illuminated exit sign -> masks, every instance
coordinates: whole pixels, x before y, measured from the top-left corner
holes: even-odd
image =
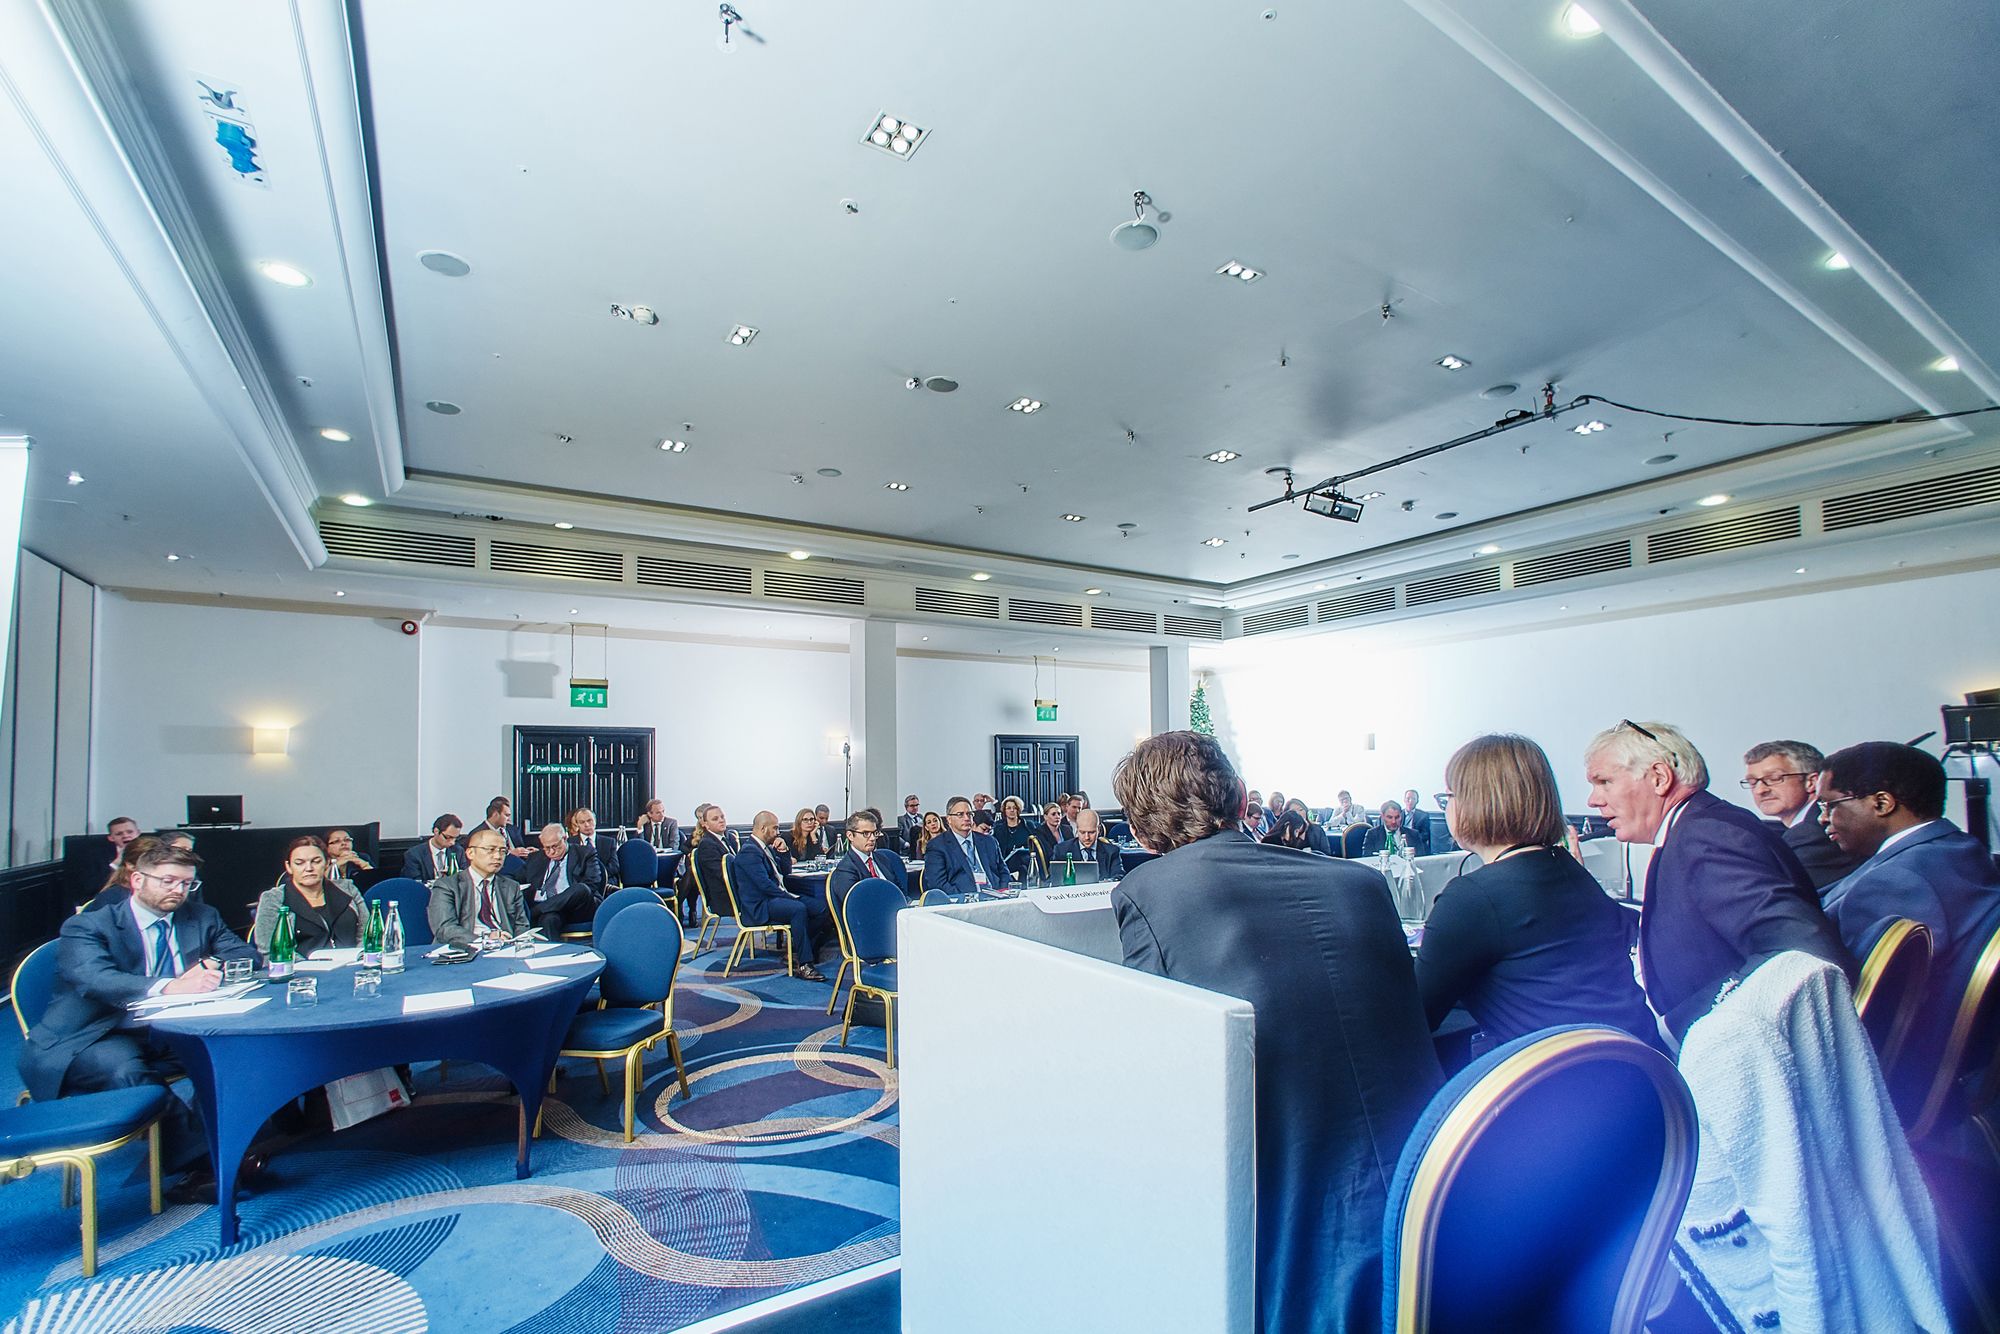
[[[608,680],[582,680],[572,679],[570,683],[570,705],[574,708],[595,708],[602,709],[608,707]]]

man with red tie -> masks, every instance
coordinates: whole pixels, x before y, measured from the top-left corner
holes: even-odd
[[[483,825],[465,842],[466,867],[432,882],[427,916],[435,940],[442,944],[469,946],[480,936],[508,938],[530,929],[521,884],[498,872],[509,850],[504,834]]]
[[[841,910],[848,892],[862,879],[873,878],[888,880],[907,894],[907,874],[901,857],[892,852],[879,850],[880,823],[871,812],[859,811],[848,816],[843,828],[851,850],[836,864],[829,877],[827,896],[829,907],[835,911]]]

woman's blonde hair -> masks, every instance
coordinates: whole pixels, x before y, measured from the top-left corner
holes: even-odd
[[[1563,840],[1565,826],[1557,783],[1549,759],[1537,742],[1516,734],[1488,734],[1467,742],[1448,760],[1444,774],[1451,793],[1450,827],[1461,845],[1487,847],[1524,845],[1550,846]]]

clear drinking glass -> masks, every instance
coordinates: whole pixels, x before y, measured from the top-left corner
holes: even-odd
[[[317,1005],[318,982],[316,976],[306,975],[294,975],[287,984],[287,1004],[293,1007],[308,1007]]]
[[[359,967],[355,972],[353,986],[354,999],[365,1000],[378,998],[381,990],[382,970],[378,967]]]
[[[237,985],[250,981],[254,970],[254,961],[246,958],[237,958],[223,961],[223,981],[225,985]]]

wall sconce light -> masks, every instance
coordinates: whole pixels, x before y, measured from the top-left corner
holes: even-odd
[[[284,755],[288,753],[289,734],[290,726],[280,725],[260,726],[252,728],[252,754],[257,755]]]

